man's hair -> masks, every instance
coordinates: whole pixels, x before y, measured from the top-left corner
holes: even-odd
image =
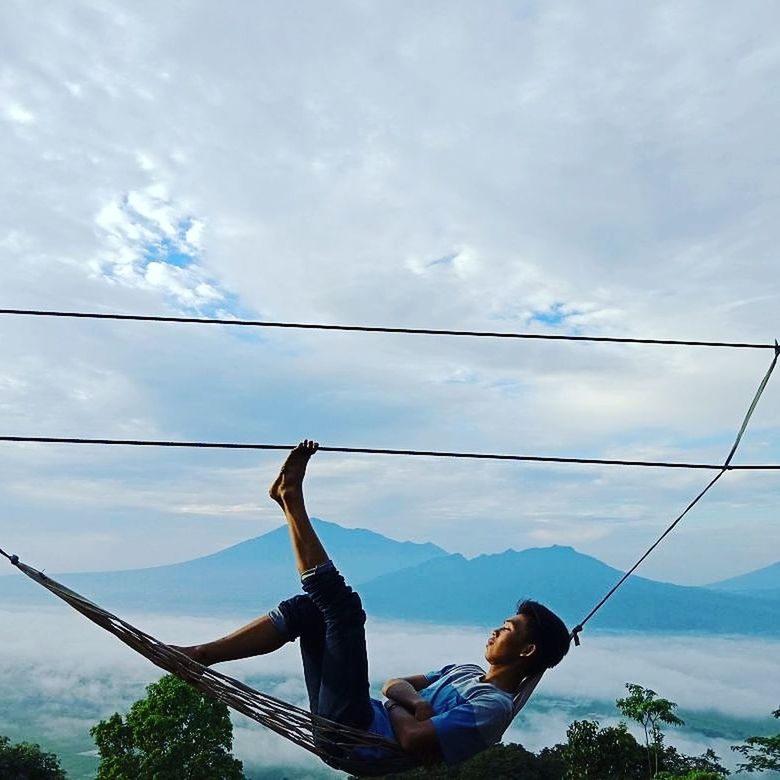
[[[519,602],[517,606],[517,614],[526,616],[530,641],[536,645],[536,671],[540,672],[556,666],[568,652],[570,644],[570,633],[561,619],[549,609],[536,601],[526,599]]]

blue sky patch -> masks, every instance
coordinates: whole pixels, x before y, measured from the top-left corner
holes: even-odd
[[[429,262],[426,267],[429,268],[436,266],[443,265],[451,265],[458,256],[459,252],[454,252],[442,256],[435,259]]]
[[[182,247],[182,243],[166,237],[147,246],[144,253],[144,260],[146,263],[153,262],[163,262],[181,268],[185,268],[194,264],[198,258],[195,255],[187,251]]]
[[[560,325],[574,312],[567,312],[563,303],[556,302],[545,310],[541,311],[534,311],[530,319],[531,322],[538,322],[547,325]]]
[[[198,307],[203,316],[220,318],[231,317],[241,320],[247,320],[258,319],[256,313],[242,306],[238,296],[236,294],[220,289],[223,297],[218,301]],[[251,328],[237,328],[233,329],[237,335],[249,335],[263,329]]]

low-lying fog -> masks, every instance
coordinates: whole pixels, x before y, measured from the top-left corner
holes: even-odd
[[[697,754],[712,746],[728,767],[736,763],[729,746],[754,733],[772,733],[771,711],[780,706],[780,642],[740,638],[637,636],[608,636],[584,633],[582,647],[573,649],[559,668],[550,672],[506,736],[532,750],[564,740],[567,725],[575,718],[593,717],[605,724],[618,722],[613,700],[624,693],[625,682],[637,682],[678,703],[687,728],[669,730],[668,741],[687,753]],[[73,767],[72,756],[82,754],[78,777],[90,777],[83,754],[93,748],[88,731],[98,719],[127,708],[160,673],[156,667],[65,606],[35,610],[0,608],[0,734],[37,741],[50,749],[59,748],[65,767]],[[368,633],[371,673],[377,690],[387,677],[428,671],[454,661],[481,662],[486,633],[480,630],[369,620]],[[241,716],[235,716],[235,752],[249,770],[263,766],[297,766],[307,777],[330,773],[308,754]],[[293,644],[270,656],[222,665],[221,670],[298,705],[307,706],[297,648]],[[187,645],[226,634],[237,626],[223,619],[129,615],[127,619],[165,641]]]

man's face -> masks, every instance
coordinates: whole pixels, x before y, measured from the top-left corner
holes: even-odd
[[[530,657],[535,647],[529,640],[529,618],[522,614],[512,616],[506,619],[503,624],[492,631],[485,647],[485,658],[489,663],[494,665],[512,663],[517,662],[523,655]]]

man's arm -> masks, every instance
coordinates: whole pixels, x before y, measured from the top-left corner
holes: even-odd
[[[382,689],[382,694],[389,698],[393,698],[397,700],[395,696],[391,695],[389,692],[391,688],[398,684],[408,684],[416,692],[428,687],[429,683],[427,677],[421,674],[389,679],[384,685]]]
[[[402,749],[408,752],[424,764],[437,763],[443,760],[443,758],[434,726],[430,719],[419,720],[409,712],[398,702],[392,701],[389,707],[389,717],[397,740]]]
[[[415,716],[418,721],[428,720],[434,714],[429,702],[419,695],[419,691],[428,686],[428,681],[425,675],[414,675],[409,677],[399,678],[392,678],[386,682],[382,689],[382,694],[392,701],[398,703]]]

